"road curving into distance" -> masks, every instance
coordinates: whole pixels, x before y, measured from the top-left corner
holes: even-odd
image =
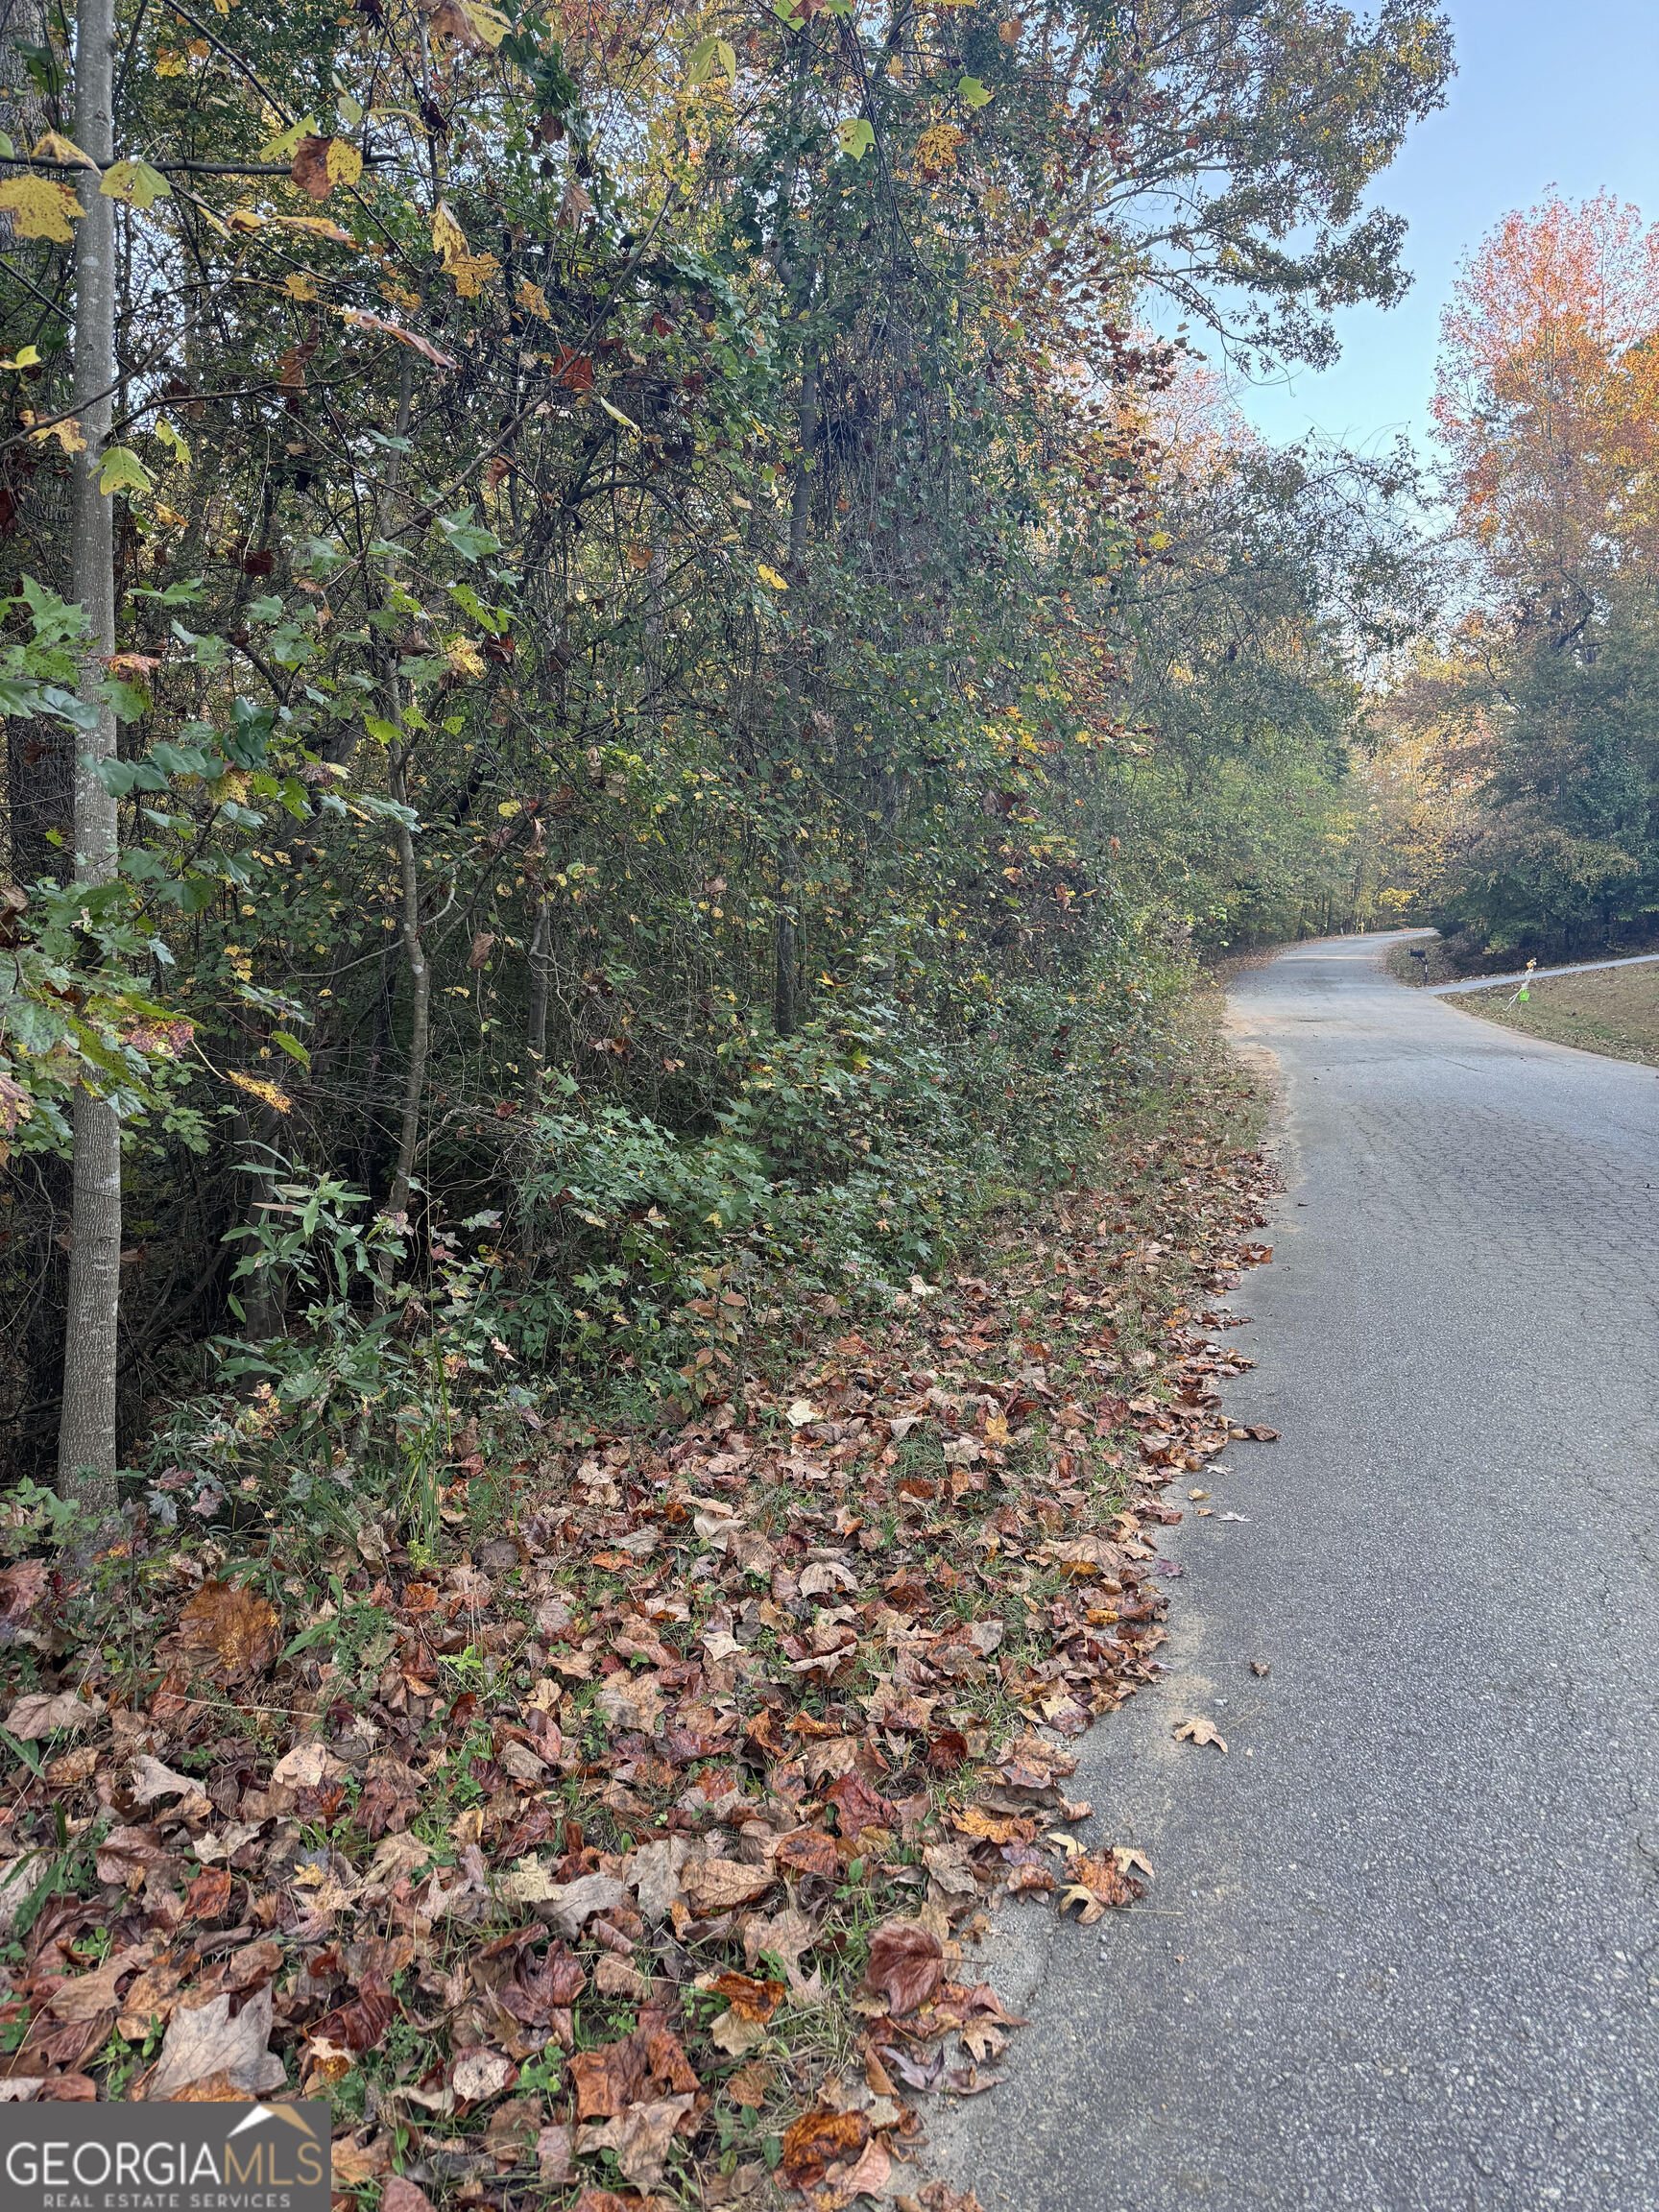
[[[1245,1279],[1231,1307],[1254,1320],[1230,1339],[1260,1364],[1227,1392],[1230,1412],[1281,1430],[1278,1444],[1237,1444],[1195,1486],[1214,1494],[1160,1541],[1175,1562],[1168,1681],[1084,1737],[1072,1792],[1094,1800],[1093,1838],[1142,1847],[1158,1876],[1143,1904],[1083,1931],[1004,1899],[984,1959],[1006,2002],[1033,2023],[1013,2040],[1007,2082],[933,2124],[939,2165],[993,2212],[1659,2212],[1659,1079],[1652,1070],[1539,1042],[1398,985],[1381,964],[1390,937],[1308,943],[1239,977],[1230,1002],[1238,1041],[1277,1062],[1284,1104],[1274,1262]],[[1172,1742],[1173,1722],[1193,1713],[1216,1721],[1228,1754]]]

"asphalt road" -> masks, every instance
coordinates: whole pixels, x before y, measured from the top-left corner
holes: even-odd
[[[1158,1874],[1146,1902],[1086,1932],[1008,1902],[985,1957],[1011,2008],[1030,2014],[1002,2086],[934,2122],[940,2163],[992,2212],[1165,2212],[1165,2208],[1351,2207],[1359,2212],[1659,2212],[1659,1607],[1655,1534],[1659,1180],[1659,1081],[1652,1071],[1528,1039],[1395,984],[1379,964],[1383,939],[1305,944],[1239,980],[1231,1001],[1239,1039],[1277,1057],[1286,1097],[1275,1259],[1232,1298],[1258,1370],[1229,1388],[1229,1410],[1281,1429],[1280,1443],[1235,1445],[1206,1486],[1216,1515],[1166,1531],[1162,1550],[1178,1560],[1167,1682],[1083,1738],[1075,1791],[1095,1801],[1094,1837],[1142,1845]],[[1229,1754],[1172,1743],[1173,1720],[1202,1712],[1219,1724]]]

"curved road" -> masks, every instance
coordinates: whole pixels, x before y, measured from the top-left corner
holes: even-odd
[[[1142,1844],[1158,1872],[1145,1904],[1085,1932],[1008,1903],[985,1957],[1011,2008],[1030,2013],[1003,2085],[935,2126],[940,2162],[992,2212],[1146,2212],[1345,2207],[1359,2212],[1659,2212],[1659,1584],[1655,1578],[1656,1410],[1659,1407],[1659,1082],[1653,1071],[1527,1039],[1393,983],[1380,964],[1384,938],[1304,944],[1238,980],[1231,1004],[1239,1039],[1277,1057],[1286,1097],[1275,1258],[1234,1295],[1257,1371],[1228,1388],[1230,1411],[1281,1429],[1281,1443],[1236,1445],[1206,1481],[1217,1512],[1165,1534],[1185,1571],[1172,1610],[1169,1682],[1085,1738],[1074,1791],[1092,1796],[1109,1839]],[[1213,1715],[1230,1753],[1173,1744],[1174,1718]]]

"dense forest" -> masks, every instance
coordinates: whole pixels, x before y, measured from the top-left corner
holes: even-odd
[[[627,9],[361,0],[351,9],[11,0],[4,26],[6,429],[0,518],[7,597],[1,1418],[11,1470],[108,1489],[117,1465],[227,1483],[277,1457],[298,1488],[421,1468],[453,1390],[530,1412],[549,1390],[694,1391],[750,1309],[903,1284],[989,1181],[1067,1171],[1188,952],[1351,915],[1371,795],[1351,774],[1368,668],[1421,619],[1398,507],[1409,469],[1255,442],[1228,416],[1214,365],[1329,359],[1334,308],[1399,296],[1401,228],[1365,194],[1449,70],[1445,27],[1400,0],[1368,24],[1327,0],[1150,0],[1147,6]]]

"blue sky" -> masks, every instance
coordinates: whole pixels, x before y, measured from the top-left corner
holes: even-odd
[[[1606,188],[1659,220],[1659,5],[1647,0],[1452,0],[1457,64],[1447,105],[1412,133],[1396,164],[1377,180],[1373,197],[1409,221],[1404,257],[1415,279],[1406,301],[1392,311],[1354,310],[1339,317],[1342,360],[1321,374],[1301,371],[1281,386],[1235,385],[1235,397],[1249,421],[1275,442],[1300,436],[1311,426],[1368,451],[1404,429],[1425,449],[1440,313],[1459,263],[1506,211],[1533,204],[1552,185],[1574,200]]]

